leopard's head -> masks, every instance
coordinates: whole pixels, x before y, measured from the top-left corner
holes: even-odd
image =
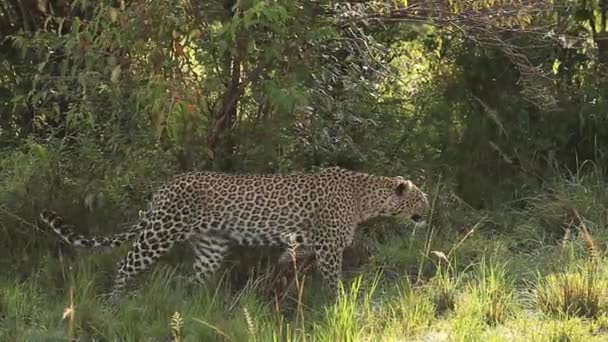
[[[399,176],[390,178],[387,188],[382,191],[382,197],[379,204],[380,214],[384,215],[404,217],[411,219],[415,223],[420,224],[424,223],[424,217],[429,205],[427,195],[417,186],[411,181]]]

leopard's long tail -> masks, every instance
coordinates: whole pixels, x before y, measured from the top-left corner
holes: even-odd
[[[131,227],[128,231],[109,236],[101,237],[87,237],[81,234],[77,234],[65,224],[63,218],[62,218],[54,212],[45,210],[40,213],[41,220],[46,224],[63,240],[74,247],[85,248],[112,248],[120,246],[121,244],[134,238],[147,226],[147,220],[142,219]]]

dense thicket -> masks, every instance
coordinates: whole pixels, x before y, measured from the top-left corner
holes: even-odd
[[[193,169],[258,172],[300,170],[330,165],[388,174],[406,174],[419,180],[448,179],[459,196],[477,208],[489,207],[524,194],[557,170],[579,171],[587,160],[602,165],[607,161],[608,131],[608,37],[606,19],[608,1],[576,0],[534,1],[455,0],[451,1],[360,1],[352,2],[275,0],[169,1],[0,0],[0,241],[7,241],[8,253],[34,248],[44,240],[31,238],[42,233],[34,227],[40,208],[54,207],[69,215],[71,221],[104,228],[134,217],[157,184],[176,172]]]

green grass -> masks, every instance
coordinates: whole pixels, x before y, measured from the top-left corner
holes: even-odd
[[[4,277],[0,285],[0,340],[25,341],[67,340],[74,337],[83,340],[116,340],[137,341],[149,339],[163,340],[173,336],[174,340],[189,341],[376,341],[437,340],[478,341],[537,340],[558,341],[600,340],[608,324],[605,308],[605,279],[584,267],[590,262],[583,258],[571,261],[566,276],[554,272],[540,276],[535,282],[517,281],[508,264],[490,255],[467,267],[458,268],[455,261],[438,263],[434,277],[413,282],[407,277],[396,277],[387,275],[367,276],[365,272],[347,280],[335,301],[326,302],[318,283],[305,284],[303,301],[297,310],[278,312],[254,281],[243,289],[234,289],[221,277],[214,286],[203,288],[184,284],[176,274],[177,270],[165,264],[142,276],[130,293],[120,301],[119,307],[106,308],[98,297],[108,286],[105,276],[111,275],[111,263],[103,259],[115,259],[109,255],[86,254],[80,260],[68,261],[48,258],[28,280],[20,282]],[[544,267],[532,256],[526,262],[541,275]],[[478,243],[472,236],[468,243]],[[561,253],[572,253],[563,248]]]
[[[371,257],[360,269],[347,269],[339,295],[332,302],[317,281],[306,280],[301,289],[302,298],[289,300],[278,310],[266,293],[267,282],[253,276],[245,287],[237,288],[226,274],[220,274],[206,287],[187,285],[182,276],[190,266],[177,267],[180,263],[163,262],[138,279],[127,296],[121,298],[116,307],[106,307],[99,296],[109,288],[115,262],[125,253],[123,249],[108,253],[81,252],[58,258],[45,252],[22,265],[29,267],[25,277],[11,277],[9,273],[0,274],[0,341],[96,340],[101,341],[140,341],[144,340],[205,341],[603,341],[608,339],[608,275],[603,247],[608,239],[608,213],[599,201],[606,197],[600,183],[580,181],[560,184],[520,204],[482,213],[463,206],[434,201],[433,220],[428,228],[412,230],[389,222],[359,236],[371,250]]]

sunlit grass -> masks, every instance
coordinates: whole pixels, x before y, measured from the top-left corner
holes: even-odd
[[[536,301],[540,310],[548,314],[558,316],[595,318],[608,313],[608,279],[601,272],[598,265],[594,263],[586,263],[586,264],[573,270],[549,275],[539,280],[538,287],[536,290]]]
[[[200,340],[217,341],[405,341],[421,339],[466,341],[547,340],[575,341],[608,333],[608,322],[606,310],[606,281],[591,272],[588,260],[580,259],[578,268],[538,278],[538,283],[514,283],[505,262],[488,259],[466,268],[439,266],[434,277],[417,285],[404,278],[390,283],[381,275],[374,278],[359,276],[345,282],[335,300],[325,302],[315,297],[327,295],[314,285],[305,288],[301,312],[281,313],[257,286],[264,282],[252,282],[242,290],[231,289],[222,277],[216,287],[201,288],[183,284],[172,267],[160,267],[144,277],[133,290],[114,307],[105,308],[100,296],[103,281],[93,273],[97,271],[90,256],[76,262],[73,273],[60,288],[52,289],[45,287],[52,275],[44,271],[21,283],[3,277],[0,292],[0,340],[35,341],[49,337],[59,339],[145,340],[151,338],[178,341]],[[529,292],[534,292],[533,300],[526,305]],[[531,267],[543,267],[528,259]],[[584,323],[587,318],[594,318],[593,324]],[[49,268],[59,272],[61,267]]]

